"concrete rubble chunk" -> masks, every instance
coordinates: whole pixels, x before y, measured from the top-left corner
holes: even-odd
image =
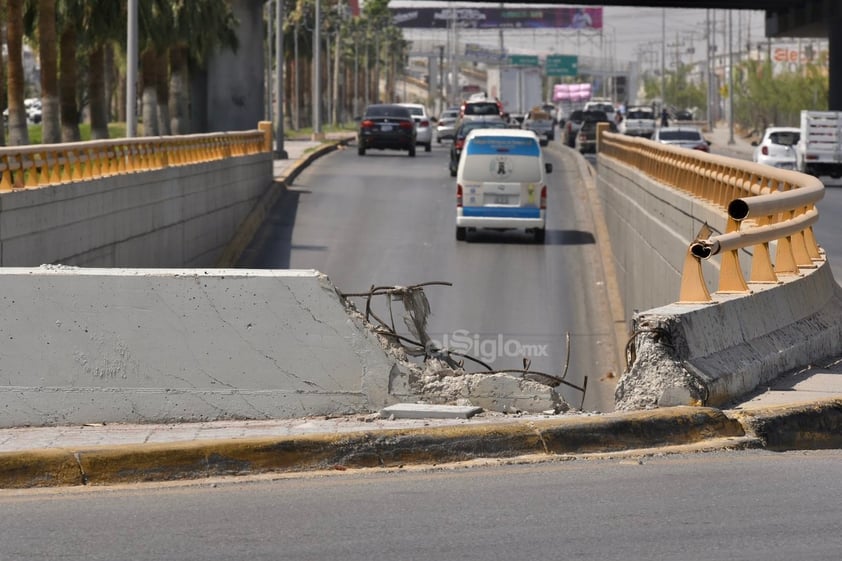
[[[481,407],[449,405],[421,404],[417,403],[400,403],[384,407],[379,414],[383,418],[408,419],[422,419],[469,418],[483,411]]]

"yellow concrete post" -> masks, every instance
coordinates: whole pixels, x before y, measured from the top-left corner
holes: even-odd
[[[272,152],[273,148],[273,128],[272,130],[273,123],[270,121],[260,121],[258,124],[258,129],[263,132],[264,137],[263,146],[263,152]]]

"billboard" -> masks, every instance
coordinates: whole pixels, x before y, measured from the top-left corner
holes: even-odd
[[[454,19],[460,27],[483,29],[603,29],[603,7],[590,7],[504,8],[495,7],[481,8],[445,8],[390,8],[395,26],[403,28],[448,28]]]

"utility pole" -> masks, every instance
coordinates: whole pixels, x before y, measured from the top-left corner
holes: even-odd
[[[132,138],[137,136],[137,117],[136,113],[138,50],[138,0],[128,0],[127,10],[128,14],[127,21],[127,69],[126,92],[126,103],[127,137]]]
[[[728,95],[729,117],[729,139],[728,144],[731,145],[735,144],[734,135],[734,106],[733,99],[734,91],[733,77],[734,73],[733,68],[734,63],[733,38],[733,10],[728,10],[728,35],[729,53],[728,76]]]
[[[706,9],[706,36],[707,50],[706,63],[707,99],[707,112],[708,130],[713,131],[712,92],[711,52],[712,47],[711,40],[711,31],[710,27],[711,23],[710,13],[710,9]]]
[[[662,8],[662,30],[661,53],[661,102],[662,110],[666,108],[666,86],[665,73],[666,69],[665,65],[666,49],[666,36],[665,13],[665,8]]]
[[[320,44],[321,40],[320,36],[321,18],[320,0],[315,0],[315,17],[313,47],[314,66],[313,73],[312,102],[313,124],[313,140],[321,140],[323,137],[322,133],[320,108],[321,102],[321,63]]]

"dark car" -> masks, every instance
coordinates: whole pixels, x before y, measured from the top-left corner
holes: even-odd
[[[690,110],[686,109],[682,109],[675,112],[674,116],[675,120],[680,121],[693,121],[693,114]]]
[[[576,139],[576,148],[582,153],[596,152],[597,136],[597,125],[602,122],[607,123],[610,132],[617,132],[617,127],[615,123],[607,118],[601,119],[584,120]]]
[[[573,148],[575,147],[576,136],[584,121],[584,110],[575,110],[566,118],[563,130],[563,141],[568,147]]]
[[[358,132],[358,154],[363,157],[367,149],[380,149],[407,150],[409,157],[414,157],[416,150],[416,126],[409,108],[394,104],[375,104],[367,107],[361,120]]]
[[[476,120],[462,121],[457,130],[454,136],[454,140],[451,146],[449,166],[450,174],[454,178],[457,174],[460,155],[465,142],[465,139],[470,132],[478,128],[507,128],[507,124],[501,119],[490,119],[488,120]]]

